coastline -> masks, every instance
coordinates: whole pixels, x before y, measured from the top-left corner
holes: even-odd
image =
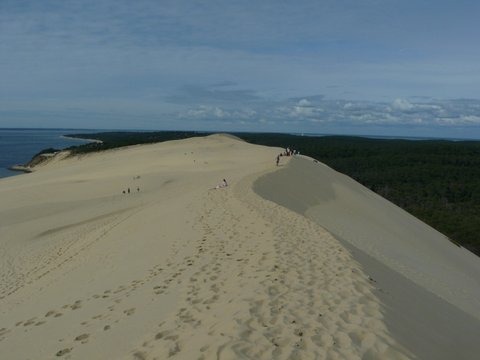
[[[30,173],[35,171],[34,166],[30,166],[36,155],[49,148],[61,149],[60,151],[72,146],[78,146],[82,144],[93,143],[100,143],[100,140],[90,139],[82,139],[70,137],[64,135],[69,129],[0,129],[0,136],[2,140],[0,144],[0,150],[2,154],[0,165],[0,179],[11,177],[23,173]]]
[[[34,171],[31,167],[24,165],[14,165],[7,168],[7,169],[11,171],[27,173],[31,173]]]
[[[19,164],[8,167],[8,170],[26,173],[31,173],[35,171],[38,166],[43,166],[56,158],[69,153],[69,150],[62,150],[52,153],[42,153],[34,156],[28,163],[23,165]]]

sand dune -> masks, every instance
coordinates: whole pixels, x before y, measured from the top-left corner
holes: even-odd
[[[466,250],[453,244],[445,236],[351,179],[308,157],[296,157],[288,165],[278,172],[264,176],[255,183],[254,189],[264,197],[304,215],[329,231],[347,247],[375,282],[377,294],[386,308],[386,321],[395,337],[422,359],[472,359],[477,357],[480,349],[476,336],[480,330],[480,261],[478,257]]]
[[[375,281],[352,249],[321,226],[313,214],[321,214],[322,196],[337,198],[311,186],[318,175],[311,169],[310,185],[301,183],[305,176],[290,177],[298,159],[294,159],[279,171],[273,162],[279,149],[251,145],[230,137],[214,136],[133,147],[52,162],[33,173],[0,180],[0,353],[11,359],[305,359],[392,359],[415,358],[423,353],[403,339],[389,318],[391,302],[383,298]],[[459,303],[450,302],[472,317],[468,299],[476,292],[464,284],[449,288],[465,290]],[[347,214],[333,203],[332,213],[346,217],[337,219],[338,226],[346,232],[339,235],[356,229],[349,226],[356,213]],[[277,187],[276,178],[281,178],[285,170],[293,186],[306,192],[305,199],[296,199],[296,192]],[[272,189],[276,203],[259,197],[253,190],[256,181]],[[224,178],[231,184],[226,189],[210,190]],[[346,183],[346,190],[356,191],[358,184]],[[279,199],[287,199],[286,207],[277,205]],[[358,242],[370,244],[364,234]],[[428,289],[434,292],[444,287],[436,285]],[[330,183],[341,177],[333,173]],[[473,259],[468,266],[477,271]],[[428,288],[419,280],[420,289]]]

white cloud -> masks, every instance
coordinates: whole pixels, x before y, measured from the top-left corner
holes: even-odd
[[[225,111],[225,110],[221,108],[216,106],[211,106],[201,105],[194,109],[189,109],[186,113],[187,117],[189,117],[197,119],[203,119],[211,117],[218,118],[225,118],[229,117],[229,113]]]
[[[303,99],[299,100],[297,105],[300,107],[307,107],[311,106],[311,102],[306,99]]]
[[[218,107],[215,107],[213,110],[213,114],[218,118],[222,118],[228,115],[224,110]]]
[[[323,112],[323,109],[319,107],[312,105],[312,103],[308,100],[304,98],[302,99],[301,99],[293,106],[289,112],[289,116],[296,118],[301,118],[310,119],[313,117],[317,117],[318,113]]]
[[[455,117],[447,117],[441,118],[437,120],[437,123],[441,125],[460,126],[466,126],[479,125],[480,123],[480,116],[476,115],[461,115],[463,116]]]
[[[232,123],[236,122],[241,123],[250,123],[258,120],[259,116],[263,116],[263,112],[259,114],[254,109],[246,108],[224,108],[220,106],[210,105],[200,105],[178,113],[176,117],[187,120],[216,120],[226,124],[228,122]]]
[[[414,109],[415,106],[413,104],[406,100],[404,99],[398,98],[394,100],[392,104],[392,108],[395,110],[402,111],[408,111]]]
[[[466,116],[462,116],[461,119],[463,123],[468,124],[480,124],[480,116],[476,115],[470,115]]]
[[[308,117],[314,115],[315,111],[316,110],[312,107],[296,106],[294,106],[290,114],[294,117]]]

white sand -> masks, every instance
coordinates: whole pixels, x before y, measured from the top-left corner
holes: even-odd
[[[384,309],[372,282],[352,256],[333,236],[313,221],[288,209],[262,199],[252,191],[253,182],[261,175],[276,170],[274,162],[278,149],[250,145],[224,136],[200,138],[134,147],[53,162],[33,173],[0,180],[0,354],[8,354],[8,359],[240,359],[389,359],[414,357],[393,338],[384,321]],[[231,184],[226,189],[208,190],[224,178]],[[129,187],[131,194],[122,194]]]

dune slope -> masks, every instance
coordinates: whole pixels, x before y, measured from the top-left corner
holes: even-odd
[[[378,295],[386,309],[386,322],[394,337],[420,358],[450,359],[455,358],[471,359],[476,357],[480,350],[476,335],[480,330],[480,262],[478,257],[466,250],[455,245],[440,233],[348,177],[308,157],[295,157],[290,163],[277,172],[263,176],[255,182],[254,190],[265,198],[302,214],[330,232],[348,248],[367,274],[372,277],[378,290]]]

